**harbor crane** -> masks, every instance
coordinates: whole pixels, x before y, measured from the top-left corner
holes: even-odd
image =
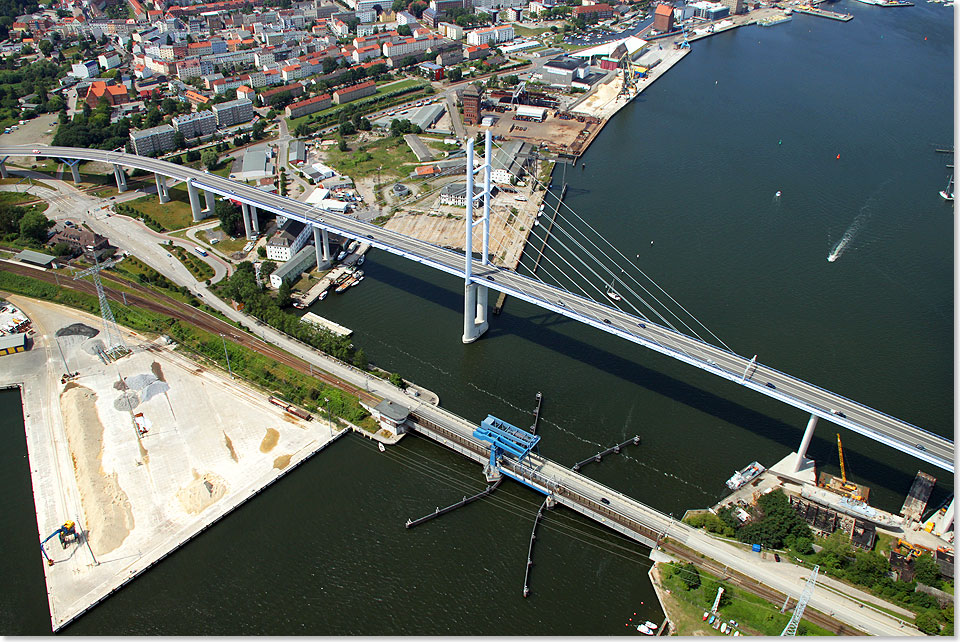
[[[841,471],[841,480],[842,488],[845,492],[849,493],[854,500],[862,500],[862,497],[858,485],[847,481],[841,438],[839,433],[837,433],[838,452]]]

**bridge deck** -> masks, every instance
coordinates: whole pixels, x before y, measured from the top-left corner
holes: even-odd
[[[485,287],[521,299],[668,356],[827,420],[946,470],[954,472],[954,443],[948,439],[782,372],[634,315],[508,270],[502,270],[473,260],[473,281]],[[361,240],[369,245],[461,278],[465,275],[463,254],[446,249],[332,212],[325,211],[303,203],[205,172],[137,155],[91,149],[38,146],[1,146],[0,159],[10,156],[43,157],[102,161],[144,170],[183,181],[192,180],[196,187],[310,224],[347,237]]]

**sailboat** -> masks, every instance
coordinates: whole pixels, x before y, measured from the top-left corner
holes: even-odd
[[[612,281],[611,284],[607,286],[606,295],[613,300],[618,302],[622,300],[622,297],[615,291],[613,287]]]
[[[942,198],[948,201],[954,201],[954,177],[952,173],[945,189],[939,192]]]

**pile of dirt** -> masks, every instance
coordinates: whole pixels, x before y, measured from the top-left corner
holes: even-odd
[[[76,336],[82,336],[87,338],[91,338],[97,335],[100,331],[82,323],[75,323],[57,330],[55,334],[56,337]]]
[[[224,480],[216,474],[208,472],[201,476],[194,470],[194,480],[177,492],[177,497],[185,511],[192,514],[198,514],[207,508],[226,494],[227,486]]]
[[[66,435],[73,460],[75,473],[85,518],[86,535],[95,555],[103,555],[118,548],[134,527],[134,519],[130,502],[126,493],[119,485],[117,473],[106,474],[102,467],[104,429],[96,408],[97,395],[88,388],[79,385],[67,386],[61,396],[60,401]]]

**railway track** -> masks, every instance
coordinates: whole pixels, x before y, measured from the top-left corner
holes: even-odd
[[[367,401],[376,401],[369,393],[316,368],[307,362],[284,351],[269,343],[255,337],[216,317],[140,284],[121,278],[114,274],[104,273],[104,291],[108,299],[121,304],[131,305],[168,316],[195,326],[205,331],[231,338],[235,342],[262,355],[322,381],[326,384]],[[55,273],[4,262],[0,268],[15,274],[26,276],[95,296],[96,290],[93,284],[84,280],[59,280]],[[121,283],[124,287],[134,290],[137,294],[123,294],[108,285],[111,280]]]
[[[660,543],[663,549],[677,557],[709,572],[742,589],[769,601],[773,605],[783,604],[787,596],[783,593],[769,587],[757,580],[733,571],[716,561],[703,557],[687,548],[674,546],[670,541]],[[841,636],[861,636],[865,634],[858,629],[849,626],[828,615],[808,606],[804,611],[803,618],[813,624]],[[792,596],[795,605],[797,597]]]

